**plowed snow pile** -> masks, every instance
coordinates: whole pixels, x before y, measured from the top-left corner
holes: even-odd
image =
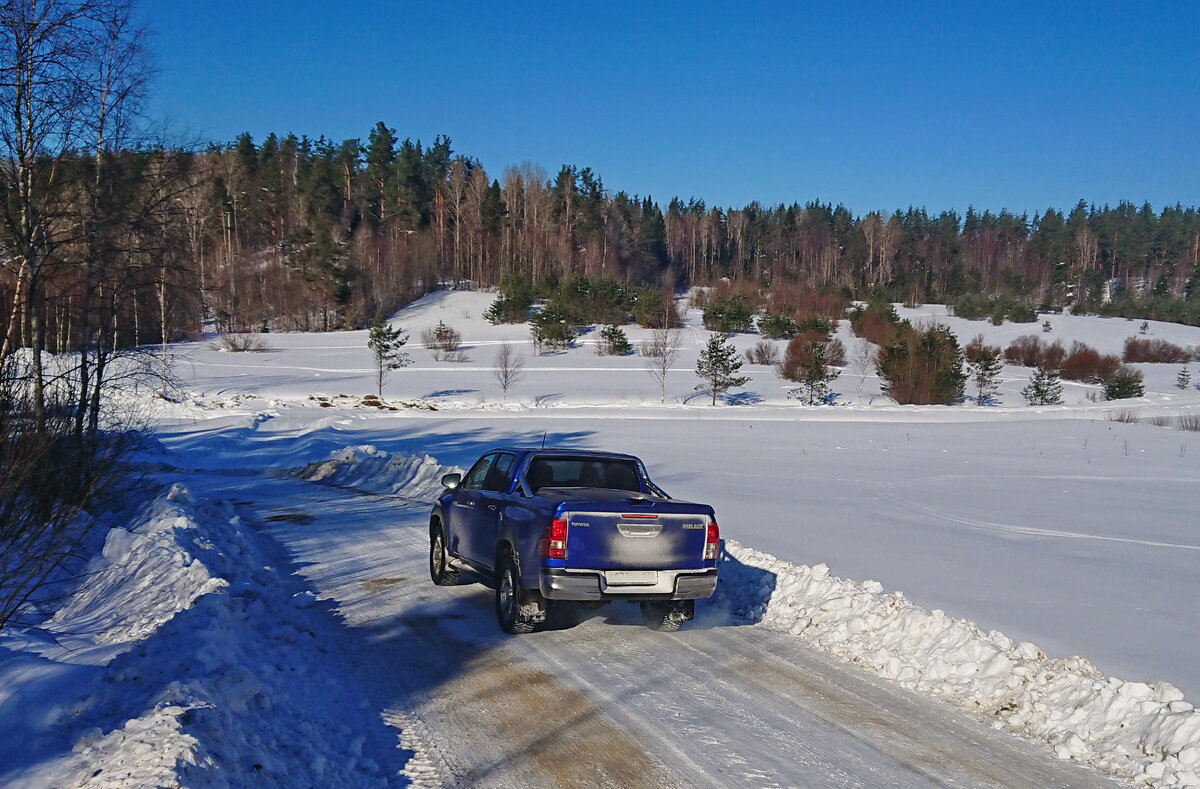
[[[178,485],[145,507],[133,526],[109,530],[102,553],[89,568],[90,578],[42,628],[5,635],[1,679],[24,678],[29,689],[0,699],[0,718],[25,721],[25,727],[9,730],[0,722],[0,785],[36,787],[226,786],[380,786],[388,783],[379,765],[364,755],[365,732],[372,732],[372,720],[347,703],[351,691],[339,680],[346,673],[322,664],[330,660],[313,631],[312,595],[295,593],[295,581],[273,569],[256,540],[231,511],[199,505]]]
[[[772,629],[796,635],[814,647],[916,691],[936,696],[992,722],[993,727],[1012,731],[1049,744],[1060,758],[1083,762],[1120,777],[1159,787],[1200,787],[1200,713],[1169,683],[1144,684],[1103,676],[1087,658],[1049,659],[1034,643],[1016,643],[998,631],[982,632],[973,622],[922,609],[908,601],[901,592],[885,593],[877,581],[858,582],[830,576],[828,567],[796,565],[727,540],[716,600],[735,613]]]
[[[394,454],[379,450],[372,445],[359,445],[332,451],[328,460],[308,464],[295,472],[296,476],[311,481],[322,481],[339,486],[398,495],[402,492],[405,498],[431,501],[443,490],[439,480],[447,473],[464,471],[458,467],[440,465],[437,460],[427,455],[417,457]]]

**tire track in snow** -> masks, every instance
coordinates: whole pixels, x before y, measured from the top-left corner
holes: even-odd
[[[1089,534],[986,521],[953,515],[895,495],[884,490],[879,490],[881,494],[920,513],[942,520],[966,526],[973,529],[1018,535],[1050,538],[1108,542],[1129,544],[1147,547],[1200,551],[1200,546],[1130,538]]]

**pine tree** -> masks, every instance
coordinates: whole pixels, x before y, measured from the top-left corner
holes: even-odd
[[[800,386],[789,392],[790,396],[804,400],[807,405],[814,405],[825,400],[831,391],[828,384],[837,378],[841,371],[829,365],[828,343],[809,340],[802,337],[793,339],[788,345],[784,362],[779,368],[778,373],[783,378],[798,382]]]
[[[1191,379],[1192,378],[1186,362],[1177,375],[1176,387],[1182,390],[1186,390],[1190,385]]]
[[[1048,367],[1039,366],[1031,378],[1029,383],[1021,392],[1028,405],[1034,406],[1041,405],[1058,405],[1063,403],[1062,396],[1062,387],[1058,370]]]
[[[976,402],[980,405],[987,405],[992,403],[999,386],[998,381],[999,375],[1003,368],[999,350],[992,347],[983,347],[965,362],[970,376],[974,379],[977,393]]]
[[[597,354],[602,355],[611,355],[624,356],[631,352],[633,348],[626,334],[619,326],[609,325],[600,330],[600,341],[597,346]]]
[[[697,362],[696,373],[705,383],[698,385],[695,389],[709,391],[712,396],[712,405],[716,404],[717,397],[730,389],[743,386],[749,381],[750,377],[737,375],[742,365],[737,350],[724,335],[714,333],[710,337]]]
[[[382,399],[382,386],[389,372],[411,364],[411,359],[407,354],[399,349],[407,343],[408,337],[399,327],[392,327],[377,317],[369,329],[368,346],[373,354],[378,395]]]

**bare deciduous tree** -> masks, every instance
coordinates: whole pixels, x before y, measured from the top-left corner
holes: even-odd
[[[513,349],[508,343],[503,343],[496,355],[493,372],[497,381],[501,387],[504,399],[506,402],[508,390],[524,376],[524,358]]]
[[[650,340],[644,341],[640,344],[640,351],[645,360],[646,369],[659,387],[660,391],[660,402],[665,402],[665,387],[667,376],[682,347],[682,339],[679,331],[675,329],[655,329],[652,334]]]
[[[856,340],[854,352],[851,358],[850,368],[857,378],[856,387],[857,396],[861,400],[865,383],[865,378],[875,370],[876,362],[876,353],[871,343],[867,339],[860,338]]]

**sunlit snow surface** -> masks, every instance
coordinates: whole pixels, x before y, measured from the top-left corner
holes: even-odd
[[[776,579],[769,589],[740,582],[737,570],[726,570],[719,599],[737,615],[790,634],[889,679],[992,716],[996,724],[1044,740],[1060,754],[1160,785],[1190,786],[1200,768],[1200,718],[1182,698],[1200,699],[1200,537],[1196,508],[1200,466],[1200,434],[1174,428],[1180,414],[1200,414],[1200,391],[1173,387],[1180,365],[1142,365],[1149,394],[1139,401],[1090,402],[1098,387],[1064,383],[1065,406],[1028,409],[1018,396],[1029,371],[1006,366],[999,406],[899,407],[880,397],[878,380],[848,367],[833,387],[844,406],[804,408],[789,399],[771,369],[746,365],[753,382],[716,408],[693,392],[697,351],[707,336],[690,311],[683,352],[668,378],[665,405],[640,356],[600,357],[587,342],[562,354],[533,356],[525,326],[490,326],[480,319],[494,294],[441,292],[403,311],[393,321],[410,332],[413,366],[395,371],[386,382],[383,409],[362,400],[375,389],[364,333],[269,335],[263,353],[224,353],[200,341],[175,348],[183,391],[153,406],[167,462],[199,468],[293,469],[312,464],[308,475],[351,486],[428,499],[444,466],[466,466],[488,447],[504,444],[587,447],[638,453],[660,485],[675,496],[712,503],[738,566],[764,569]],[[113,642],[138,643],[189,604],[249,569],[218,571],[178,550],[163,560],[171,596],[116,606],[129,581],[89,586],[48,624],[86,617],[98,662],[111,660]],[[1027,333],[1119,354],[1124,338],[1138,334],[1138,321],[1049,316],[1054,330],[948,319],[939,307],[900,311],[906,317],[947,321],[963,343],[979,332],[996,345]],[[186,710],[224,703],[229,688],[196,689],[153,702],[153,713],[105,735],[87,734],[52,776],[70,776],[120,751],[109,739],[153,740]],[[13,656],[0,662],[0,706],[34,693],[38,676],[87,672],[25,632],[3,642]],[[435,362],[415,337],[440,319],[462,332],[467,362]],[[526,372],[504,401],[491,369],[495,350],[506,340],[525,356]],[[133,527],[110,535],[102,562],[129,563],[143,542]],[[1151,322],[1149,336],[1200,346],[1200,329]],[[205,746],[169,738],[191,762],[203,761]],[[21,724],[4,720],[0,734],[12,742]],[[852,359],[856,341],[842,324],[840,334]],[[1141,423],[1111,421],[1120,412],[1135,412]],[[328,777],[339,779],[347,763],[334,760]],[[759,338],[743,335],[734,340],[745,349]],[[649,333],[626,326],[635,344]],[[380,773],[358,768],[367,784]],[[286,597],[263,603],[286,610]],[[320,747],[352,747],[334,738]],[[130,618],[109,620],[117,608]]]

